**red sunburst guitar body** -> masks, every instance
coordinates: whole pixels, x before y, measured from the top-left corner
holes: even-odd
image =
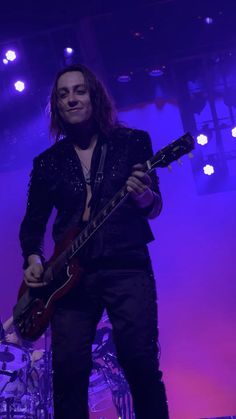
[[[68,292],[81,278],[84,270],[80,267],[78,255],[73,258],[67,263],[65,262],[63,267],[60,266],[54,263],[63,252],[72,242],[75,237],[79,234],[79,230],[70,230],[65,239],[60,245],[55,248],[55,252],[51,258],[46,264],[44,268],[44,273],[41,279],[42,281],[48,284],[39,288],[30,288],[22,281],[18,294],[18,302],[13,311],[14,323],[22,339],[33,341],[38,339],[44,332],[48,326],[51,317],[54,309],[54,303]]]

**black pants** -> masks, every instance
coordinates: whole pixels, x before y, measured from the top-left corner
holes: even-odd
[[[168,412],[164,385],[161,379],[163,375],[159,369],[157,339],[157,318],[155,280],[150,270],[118,269],[100,269],[100,270],[86,274],[78,286],[59,302],[52,320],[53,376],[55,419],[88,419],[88,392],[89,378],[92,368],[92,362],[91,349],[97,326],[105,307],[113,327],[113,336],[116,347],[119,362],[123,369],[131,390],[135,412],[137,419],[168,419]]]

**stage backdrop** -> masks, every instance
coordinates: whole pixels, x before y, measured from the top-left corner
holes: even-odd
[[[161,364],[167,389],[171,419],[190,419],[223,416],[236,414],[236,402],[235,393],[236,383],[235,364],[236,342],[235,334],[236,314],[235,306],[236,284],[236,275],[233,261],[236,253],[235,239],[236,227],[236,192],[232,191],[198,196],[188,158],[182,158],[185,164],[181,167],[174,163],[172,174],[165,169],[159,169],[160,183],[164,201],[163,211],[160,218],[151,222],[156,239],[150,246],[158,290],[161,355]],[[21,277],[22,258],[18,240],[19,225],[24,213],[29,169],[24,170],[0,173],[1,208],[0,213],[1,253],[1,280],[0,284],[1,306],[0,314],[3,320],[10,316]],[[119,117],[130,126],[148,130],[152,137],[154,150],[157,150],[182,134],[183,130],[177,106],[173,103],[165,103],[161,108],[153,103],[122,111]],[[46,254],[50,254],[52,247],[50,236],[50,221],[46,239]],[[101,412],[102,416],[113,419],[110,415]]]

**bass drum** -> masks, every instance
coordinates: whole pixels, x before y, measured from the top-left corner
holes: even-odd
[[[105,379],[103,374],[102,371],[100,371],[94,370],[90,378],[89,391],[89,407],[91,412],[100,412],[105,410],[111,407],[112,405],[112,397],[110,389],[108,384]]]

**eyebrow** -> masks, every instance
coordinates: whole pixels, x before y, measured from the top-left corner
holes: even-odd
[[[73,91],[74,90],[78,88],[82,88],[80,87],[86,88],[86,85],[84,84],[79,84],[72,86]],[[69,88],[65,86],[63,87],[59,87],[61,88],[57,89],[58,92],[63,91],[68,91],[69,89]]]

